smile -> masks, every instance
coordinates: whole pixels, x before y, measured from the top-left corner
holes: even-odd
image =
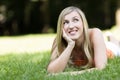
[[[74,35],[79,31],[77,30],[72,30],[70,31],[69,32],[70,35]]]

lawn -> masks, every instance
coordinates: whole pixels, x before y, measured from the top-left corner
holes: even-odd
[[[30,35],[14,36],[10,37],[6,36],[0,37],[0,55],[10,53],[20,53],[20,54],[25,52],[29,53],[42,52],[48,50],[50,50],[52,45],[53,39],[54,41],[55,34],[38,34],[34,35],[30,34]]]
[[[52,43],[53,40],[55,36],[54,34],[45,35],[47,34],[39,35],[39,34],[37,35],[29,35],[9,37],[0,37],[0,49],[2,49],[4,50],[0,50],[0,80],[119,80],[120,78],[119,73],[120,75],[120,59],[119,57],[112,59],[108,60],[108,64],[106,68],[105,69],[100,71],[96,70],[95,70],[91,72],[86,72],[82,74],[74,75],[70,75],[69,73],[64,75],[63,74],[59,74],[55,76],[56,75],[48,75],[47,70],[46,72],[46,67],[48,64],[50,57],[50,50]],[[67,71],[71,71],[73,69],[71,68],[69,69],[65,70]]]

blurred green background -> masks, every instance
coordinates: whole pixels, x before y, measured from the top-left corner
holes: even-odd
[[[6,35],[14,35],[29,34],[33,34],[50,33],[55,33],[56,31],[56,26],[58,17],[61,10],[68,6],[76,6],[82,9],[84,12],[89,23],[90,27],[97,27],[103,30],[111,28],[115,23],[115,12],[120,6],[120,0],[0,0],[0,34],[1,36]]]

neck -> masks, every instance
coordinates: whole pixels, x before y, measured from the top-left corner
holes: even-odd
[[[75,48],[82,48],[84,41],[84,36],[82,36],[77,40],[75,42]]]

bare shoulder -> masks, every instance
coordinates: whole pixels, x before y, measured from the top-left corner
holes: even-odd
[[[102,31],[98,28],[91,28],[93,29],[89,29],[89,34],[90,38],[99,37],[102,35]]]
[[[99,34],[97,33],[101,34],[103,32],[98,28],[93,28],[89,29],[89,34]]]
[[[93,29],[89,29],[89,36],[92,43],[99,42],[97,41],[103,40],[103,36],[102,31],[98,28],[91,28]]]

